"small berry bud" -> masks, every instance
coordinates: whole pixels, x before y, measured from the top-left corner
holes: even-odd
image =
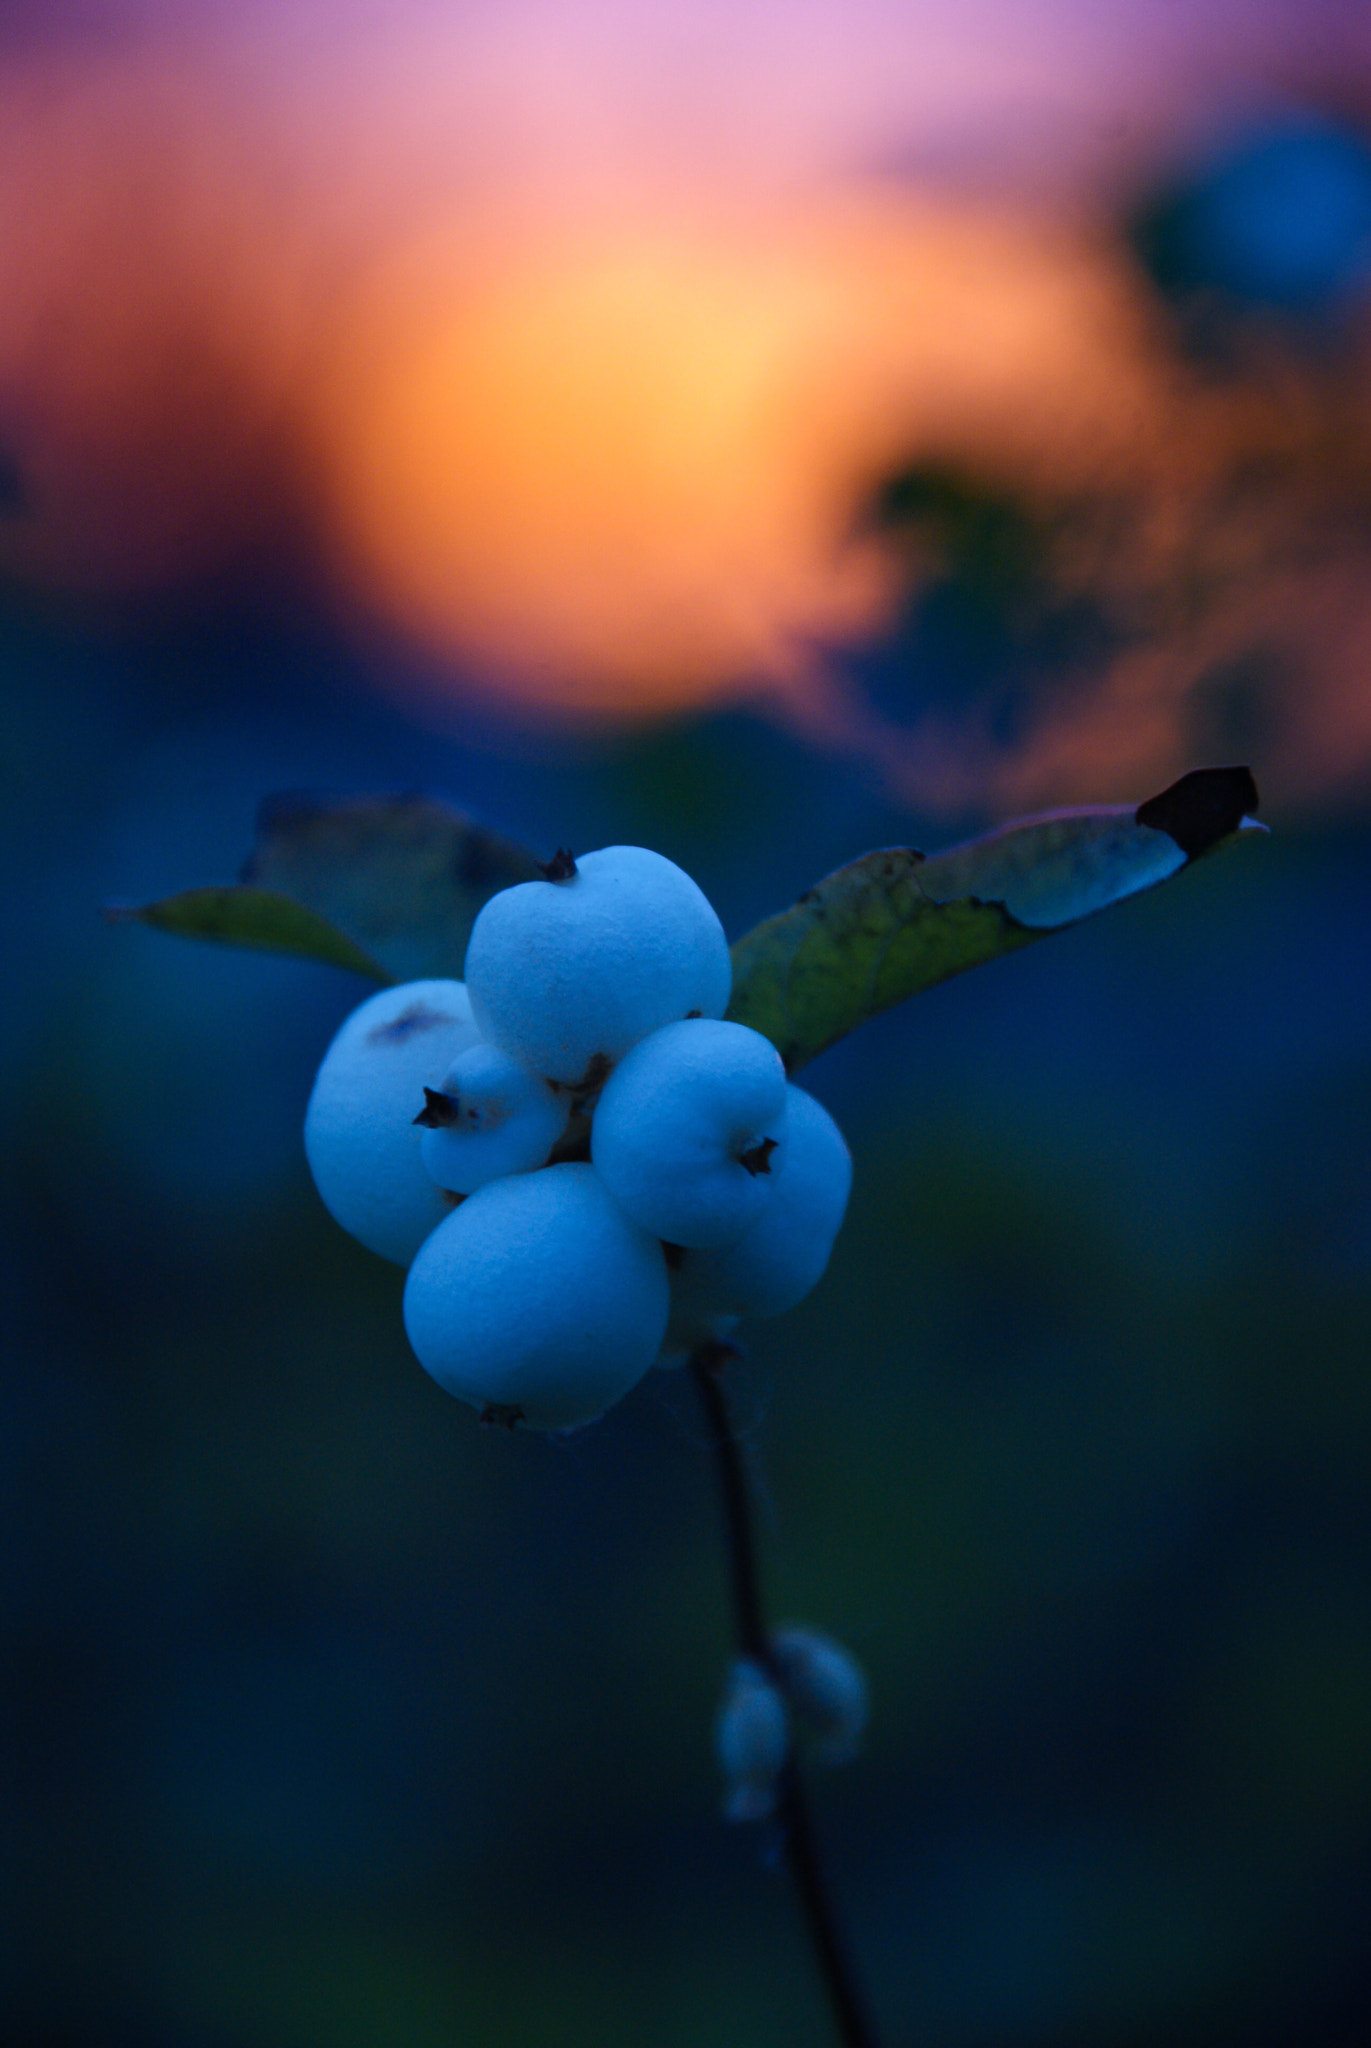
[[[868,1717],[868,1690],[864,1674],[852,1655],[832,1637],[808,1626],[793,1625],[776,1632],[771,1644],[782,1691],[796,1715],[819,1739],[818,1758],[831,1764],[848,1761],[856,1754]]]
[[[724,1814],[731,1821],[765,1819],[775,1811],[780,1776],[789,1755],[789,1730],[786,1704],[776,1686],[755,1659],[737,1658],[731,1666],[716,1724],[716,1748],[726,1781]]]

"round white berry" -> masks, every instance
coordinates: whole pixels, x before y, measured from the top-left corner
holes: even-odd
[[[666,1324],[669,1292],[662,1247],[619,1210],[589,1165],[571,1162],[489,1182],[464,1201],[424,1244],[411,1269],[404,1294],[405,1327],[419,1361],[444,1388],[499,1420],[548,1430],[590,1422],[632,1388],[656,1356]]]
[[[691,1247],[729,1245],[760,1218],[782,1165],[786,1139],[787,1086],[782,1059],[766,1037],[740,1024],[701,1019],[669,1024],[634,1046],[606,1083],[592,1122],[592,1161],[611,1192],[638,1224],[669,1243]]]
[[[454,1061],[478,1036],[464,984],[454,980],[424,980],[391,987],[370,998],[348,1017],[324,1056],[307,1109],[304,1133],[306,1155],[319,1193],[334,1219],[369,1249],[406,1266],[427,1236],[452,1209],[424,1168],[414,1117],[423,1108],[425,1087],[435,1087]]]
[[[733,1243],[722,1248],[688,1250],[673,1277],[672,1343],[686,1347],[717,1331],[719,1317],[743,1315],[766,1317],[782,1313],[805,1297],[823,1275],[846,1208],[852,1177],[851,1158],[841,1132],[827,1111],[802,1089],[789,1084],[785,1150],[777,1158],[768,1199],[757,1221]]]
[[[438,1187],[466,1195],[493,1179],[542,1167],[569,1120],[570,1100],[495,1047],[480,1042],[463,1053],[444,1077],[440,1089],[428,1091],[419,1150],[426,1169]]]
[[[481,1034],[541,1076],[567,1085],[591,1084],[650,1031],[692,1013],[721,1018],[729,1000],[732,968],[720,920],[697,885],[674,863],[648,849],[614,846],[578,858],[563,879],[523,883],[498,893],[483,906],[470,936],[465,973]]]

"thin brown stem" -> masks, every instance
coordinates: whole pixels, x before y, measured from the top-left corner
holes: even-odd
[[[778,1677],[762,1602],[758,1552],[748,1478],[734,1430],[722,1373],[735,1354],[727,1345],[702,1346],[691,1358],[691,1370],[704,1411],[718,1474],[724,1517],[738,1650]],[[794,1879],[817,1963],[826,1986],[842,2048],[878,2048],[877,2039],[836,1919],[811,1818],[803,1779],[793,1753],[784,1768],[778,1790],[777,1817],[783,1836],[786,1859]]]

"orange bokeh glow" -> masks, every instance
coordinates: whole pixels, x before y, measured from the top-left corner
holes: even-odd
[[[497,16],[460,22],[402,7],[404,34],[273,44],[271,18],[209,15],[175,39],[55,47],[0,62],[0,575],[46,588],[126,597],[286,552],[351,617],[425,658],[375,664],[435,718],[483,698],[533,720],[636,719],[749,697],[867,761],[921,807],[1039,803],[1147,786],[1203,745],[1214,676],[1253,655],[1285,680],[1271,713],[1289,789],[1345,786],[1371,767],[1366,503],[1371,497],[1371,352],[1350,351],[1336,381],[1299,362],[1263,364],[1225,388],[1185,363],[1130,259],[1080,199],[976,196],[821,163],[802,120],[769,166],[741,109],[726,147],[708,148],[687,85],[663,94],[664,145],[623,122],[604,154],[538,25],[503,49]],[[1055,592],[1102,606],[1115,637],[1093,671],[1068,678],[1002,749],[957,710],[892,732],[842,680],[841,649],[882,631],[940,565],[864,516],[882,478],[930,463],[1018,506],[1046,537]],[[463,64],[435,64],[429,38],[469,34]],[[630,111],[641,83],[628,67],[615,86]]]
[[[375,281],[318,420],[348,566],[374,600],[425,640],[539,706],[618,714],[673,708],[783,673],[794,641],[859,632],[881,613],[890,565],[843,531],[872,427],[862,308],[845,304],[812,246],[786,249],[683,232],[600,228],[571,242],[528,233],[474,256],[441,238]]]
[[[823,206],[780,208],[753,222],[664,209],[652,218],[517,227],[479,239],[438,232],[370,277],[341,322],[346,337],[313,417],[347,583],[416,636],[523,701],[580,715],[661,712],[750,689],[804,697],[812,685],[814,648],[869,633],[887,620],[900,587],[891,550],[860,527],[859,508],[881,474],[910,454],[976,461],[1003,476],[1080,489],[1151,461],[1161,391],[1137,310],[1120,276],[1092,250],[1028,220],[869,190]]]

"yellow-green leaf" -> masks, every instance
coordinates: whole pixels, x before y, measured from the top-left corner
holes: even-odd
[[[876,850],[834,873],[805,893],[795,905],[758,925],[733,947],[734,985],[729,1016],[768,1035],[792,1072],[870,1017],[959,972],[1011,951],[1158,882],[1233,837],[1259,800],[1249,770],[1235,768],[1195,771],[1142,805],[1063,811],[1021,821],[930,859],[909,848]]]
[[[110,906],[105,915],[112,921],[137,921],[177,934],[311,958],[351,970],[384,983],[392,979],[380,965],[317,914],[279,892],[247,886],[227,886],[194,888],[143,906]]]
[[[353,969],[382,981],[461,977],[471,925],[489,895],[538,874],[534,856],[439,800],[411,795],[332,799],[290,795],[269,798],[261,808],[255,845],[237,886],[194,890],[121,914],[186,935],[293,953]]]

